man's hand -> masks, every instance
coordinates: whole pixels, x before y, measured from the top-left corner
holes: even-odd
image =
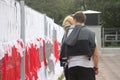
[[[99,69],[95,67],[94,66],[95,75],[98,75],[99,73]]]

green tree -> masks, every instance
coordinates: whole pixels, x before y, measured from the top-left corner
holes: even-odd
[[[110,5],[112,6],[108,6],[103,9],[103,12],[101,16],[103,22],[103,26],[106,27],[113,27],[120,28],[120,2],[115,2],[117,3]]]
[[[65,16],[72,14],[77,11],[84,10],[96,10],[102,12],[101,17],[101,21],[104,27],[120,27],[120,13],[119,15],[120,11],[120,0],[25,0],[27,5],[43,13],[47,14],[47,15],[55,20],[55,22],[61,25],[63,20]]]
[[[35,9],[41,12],[46,14],[55,20],[56,23],[61,24],[64,17],[69,14],[68,8],[70,7],[68,6],[70,3],[71,2],[67,3],[64,3],[67,1],[63,0],[26,0],[26,4],[34,9]]]

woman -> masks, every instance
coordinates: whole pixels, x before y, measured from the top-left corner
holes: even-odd
[[[72,25],[73,27],[73,17],[72,16],[69,16],[65,17],[65,18],[63,22],[63,26],[65,31],[65,34],[64,34],[62,42],[63,42],[66,34],[66,32]],[[62,65],[64,69],[64,73],[66,80],[68,80],[68,70],[67,59],[68,58],[61,56],[65,54],[63,53],[61,53],[62,55],[60,55],[61,67]]]
[[[73,26],[73,17],[69,15],[70,16],[65,17],[64,22],[63,20],[63,25],[62,25],[64,28],[66,32],[66,29],[72,26]]]

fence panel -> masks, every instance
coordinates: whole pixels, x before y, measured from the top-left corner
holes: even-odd
[[[107,47],[120,47],[120,28],[103,28],[102,31],[102,46]]]
[[[54,24],[54,20],[48,17],[44,14],[38,12],[34,10],[27,6],[25,6],[25,26],[26,30],[25,33],[26,43],[24,44],[20,38],[21,25],[20,22],[21,15],[20,14],[20,4],[14,0],[1,0],[0,3],[0,20],[1,18],[0,25],[0,79],[3,80],[20,80],[20,75],[21,57],[23,56],[23,52],[24,50],[26,51],[25,56],[25,62],[26,80],[32,79],[33,80],[57,80],[58,76],[62,73],[62,69],[59,64],[59,48],[64,32],[63,28],[58,25],[55,22]],[[23,48],[23,45],[27,46],[26,47],[26,49]]]
[[[19,7],[20,7],[18,3],[10,4],[7,3],[3,1],[0,1],[0,20],[1,18],[0,23],[0,41],[4,41],[5,42],[18,39],[20,38],[20,12]]]

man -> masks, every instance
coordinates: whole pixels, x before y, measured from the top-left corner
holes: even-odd
[[[98,49],[97,44],[95,38],[95,33],[88,29],[88,27],[84,25],[86,20],[86,16],[81,12],[76,12],[73,16],[75,26],[71,31],[70,29],[68,30],[66,39],[64,40],[61,52],[62,52],[66,55],[63,56],[66,56],[68,60],[68,68],[69,76],[69,80],[95,80],[95,74],[98,74]]]

